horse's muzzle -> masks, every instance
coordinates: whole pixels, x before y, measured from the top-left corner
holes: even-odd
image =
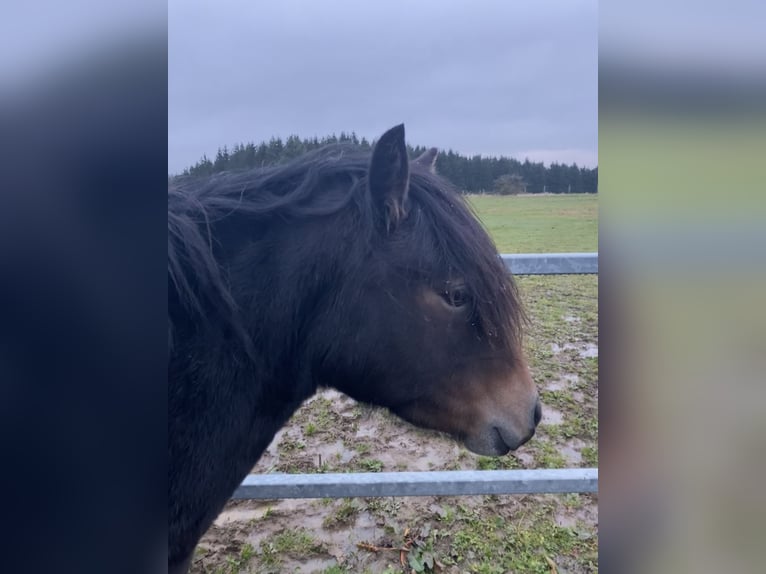
[[[529,417],[530,421],[528,426],[521,432],[507,424],[494,424],[487,427],[481,432],[473,436],[466,437],[464,441],[465,446],[474,453],[486,456],[500,456],[516,450],[532,438],[542,417],[542,408],[538,399]]]

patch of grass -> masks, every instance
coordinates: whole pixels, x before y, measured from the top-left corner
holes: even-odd
[[[505,470],[522,468],[522,466],[517,458],[511,455],[504,456],[498,457],[478,456],[476,467],[479,470]]]
[[[561,436],[567,439],[572,438],[578,438],[588,441],[596,441],[598,437],[598,420],[595,414],[581,413],[580,415],[567,418],[559,427],[558,431]]]
[[[371,498],[366,500],[366,504],[365,509],[372,514],[381,517],[387,517],[396,516],[402,506],[402,501],[398,498]]]
[[[255,554],[254,548],[249,544],[244,544],[240,549],[239,554],[235,557],[228,557],[225,564],[217,567],[214,571],[214,574],[239,574],[247,566],[251,559]]]
[[[362,459],[356,463],[357,468],[361,471],[368,472],[381,472],[384,466],[382,461],[375,459]]]
[[[318,396],[314,400],[307,404],[297,411],[292,420],[295,423],[302,425],[303,435],[308,438],[324,433],[330,432],[337,427],[340,417],[336,411],[336,407],[330,399],[322,396]]]
[[[326,470],[322,467],[318,468],[314,459],[306,456],[297,456],[293,458],[283,456],[279,463],[275,464],[275,469],[279,472],[290,474],[305,473],[312,473],[323,472]]]
[[[568,466],[566,459],[562,456],[553,444],[547,441],[538,441],[533,448],[533,453],[536,463],[539,468],[564,468]]]
[[[333,408],[333,403],[325,397],[319,397],[314,400],[311,406],[311,412],[315,426],[318,431],[325,432],[330,431],[334,426],[338,415],[335,412]]]
[[[278,445],[278,450],[286,452],[292,452],[305,449],[306,446],[305,443],[295,438],[285,434],[282,439]]]
[[[593,572],[597,558],[597,541],[588,531],[583,535],[575,530],[557,525],[550,507],[545,505],[536,505],[519,518],[508,520],[500,516],[486,516],[475,510],[460,510],[457,525],[450,528],[449,545],[438,557],[443,563],[456,566],[463,572],[490,573],[517,572],[547,574],[553,571],[550,563],[575,562],[582,571]]]
[[[445,525],[449,525],[453,523],[458,515],[458,509],[450,505],[446,505],[442,507],[437,507],[435,514],[439,521]]]
[[[595,381],[598,377],[598,358],[593,357],[582,358],[579,363],[579,367],[576,373],[585,381]],[[582,389],[583,390],[588,391],[587,387]],[[582,388],[582,384],[578,387]]]
[[[568,493],[561,496],[561,503],[568,508],[574,509],[581,508],[584,504],[582,496],[578,493]]]
[[[314,555],[321,554],[325,549],[323,543],[314,539],[305,528],[291,529],[288,528],[260,542],[260,557],[262,564],[268,567],[273,567],[278,566],[281,562],[283,555],[289,555],[293,557],[305,558]]]
[[[352,499],[344,499],[338,507],[332,514],[328,514],[323,521],[323,526],[326,528],[335,528],[348,525],[354,522],[356,515],[359,513],[360,509],[356,502]]]
[[[561,410],[566,410],[571,409],[577,406],[577,404],[574,400],[572,395],[569,391],[561,390],[550,391],[548,390],[544,390],[540,392],[540,398],[543,403],[554,407]]]
[[[598,467],[598,451],[597,447],[591,446],[586,446],[581,449],[582,461],[590,467]]]

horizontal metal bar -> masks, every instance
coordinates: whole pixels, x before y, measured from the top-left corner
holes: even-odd
[[[560,274],[598,274],[598,252],[594,253],[552,253],[530,254],[502,254],[501,258],[514,275],[537,275]]]
[[[280,474],[248,475],[232,497],[240,499],[327,498],[450,495],[484,495],[546,493],[573,493],[596,492],[598,488],[598,468],[571,468],[565,469],[501,470],[485,471],[449,471],[370,473],[298,474]]]

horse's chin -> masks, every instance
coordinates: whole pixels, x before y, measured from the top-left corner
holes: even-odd
[[[470,436],[464,438],[464,444],[467,449],[476,454],[486,456],[502,456],[514,451],[528,441],[531,435],[520,440],[514,435],[516,434],[495,426],[487,428],[478,434]]]

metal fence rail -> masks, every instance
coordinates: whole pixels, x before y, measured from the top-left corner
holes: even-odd
[[[248,475],[232,496],[241,499],[326,498],[405,496],[465,495],[567,493],[579,493],[598,492],[598,468],[570,468],[566,469],[551,469],[480,471],[443,471],[375,473],[295,474]],[[598,274],[598,253],[551,253],[547,254],[501,254],[504,264],[516,275]]]
[[[563,274],[598,274],[598,253],[551,253],[549,254],[502,254],[501,256],[506,265],[514,275],[540,275]]]
[[[598,484],[598,468],[572,468],[565,469],[402,472],[376,473],[310,474],[273,474],[248,476],[232,496],[237,499],[328,498],[407,496],[516,494],[543,493],[596,492]]]

